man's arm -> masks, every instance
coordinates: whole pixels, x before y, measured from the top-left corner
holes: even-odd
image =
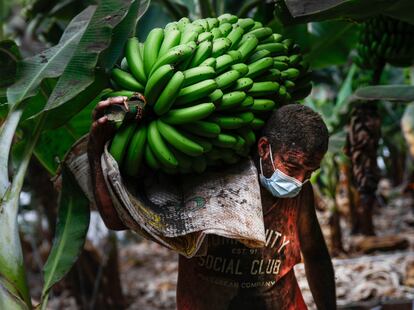
[[[308,282],[315,302],[318,310],[329,310],[336,309],[336,299],[334,273],[333,267],[327,247],[316,216],[314,205],[314,197],[312,187],[308,182],[301,191],[304,191],[301,201],[298,223],[300,244],[302,253],[304,258],[305,269]]]
[[[87,149],[89,162],[91,169],[92,184],[97,207],[100,214],[107,228],[114,230],[123,230],[127,229],[120,219],[114,207],[108,190],[105,181],[101,165],[101,155],[103,152],[105,143],[112,138],[115,132],[115,126],[109,122],[108,118],[104,114],[105,109],[112,104],[124,104],[125,98],[123,97],[113,97],[100,102],[96,107],[93,113],[93,122],[90,131]]]

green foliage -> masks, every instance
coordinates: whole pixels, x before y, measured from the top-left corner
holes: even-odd
[[[283,10],[283,14],[292,14],[284,19],[298,23],[302,23],[312,21],[319,21],[339,18],[360,20],[381,14],[396,18],[414,24],[414,2],[410,0],[384,1],[382,0],[328,0],[310,1],[280,0],[277,3],[285,2],[288,10]]]
[[[14,83],[16,77],[17,67],[17,63],[21,56],[18,48],[15,42],[11,40],[0,41],[0,73],[2,77],[0,81],[0,88],[9,86]]]
[[[42,80],[46,78],[52,78],[60,76],[64,71],[66,66],[70,60],[82,36],[95,9],[94,7],[89,7],[73,19],[64,33],[58,45],[46,50],[39,54],[19,62],[17,72],[16,83],[8,88],[7,97],[9,105],[12,107],[26,99],[35,95]]]
[[[71,268],[77,259],[83,247],[89,225],[90,214],[89,207],[89,202],[78,185],[76,181],[65,166],[62,172],[62,190],[59,201],[58,219],[55,237],[51,251],[44,267],[44,285],[42,293],[42,303],[44,303],[49,291],[53,285],[61,279]]]
[[[82,131],[86,131],[85,116],[72,118],[84,109],[107,84],[107,78],[104,70],[109,70],[118,59],[127,38],[135,27],[137,20],[146,10],[149,1],[138,1],[104,0],[98,5],[89,7],[72,19],[60,39],[58,44],[34,56],[29,57],[18,62],[16,80],[7,90],[7,108],[2,107],[0,116],[8,113],[0,129],[0,210],[0,235],[0,298],[6,305],[5,309],[20,309],[31,308],[30,298],[25,277],[22,254],[16,218],[18,209],[19,196],[30,159],[34,152],[50,173],[55,173],[57,165],[55,157],[62,158],[76,138],[83,132],[71,129],[71,125],[77,127],[76,120],[82,123]],[[52,285],[62,278],[73,264],[82,247],[88,225],[89,215],[88,203],[84,197],[77,196],[82,192],[72,184],[62,195],[62,202],[56,242],[45,268],[45,286],[43,292],[43,307],[46,307],[47,295]],[[14,135],[19,125],[23,130],[19,150],[19,161],[12,161],[17,164],[15,176],[10,181],[8,177],[9,155]],[[13,70],[14,60],[12,56],[8,70],[8,84],[14,79]],[[12,43],[11,48],[1,50],[3,53],[16,50]],[[60,130],[45,131],[46,128],[55,128],[64,125]],[[5,102],[3,91],[0,95],[1,103]],[[89,120],[91,109],[87,109]],[[22,115],[26,121],[21,123]],[[65,179],[65,184],[71,179]],[[102,70],[95,70],[99,66]]]

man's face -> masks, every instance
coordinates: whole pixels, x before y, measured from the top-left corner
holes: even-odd
[[[263,137],[258,140],[258,149],[259,155],[262,159],[263,163],[264,173],[265,177],[270,177],[273,173],[275,169],[277,169],[301,182],[309,179],[312,173],[319,168],[322,159],[325,154],[305,154],[304,152],[297,150],[287,150],[283,152],[275,152],[272,148],[274,166],[272,166],[270,155],[270,147],[268,139]]]

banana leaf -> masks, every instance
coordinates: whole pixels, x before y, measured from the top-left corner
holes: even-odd
[[[361,0],[357,1],[353,0],[285,0],[284,2],[289,11],[283,13],[292,15],[284,18],[284,20],[290,20],[295,23],[300,23],[314,21],[318,21],[342,18],[359,20],[382,14],[414,24],[414,2],[410,0],[382,1],[384,0]]]

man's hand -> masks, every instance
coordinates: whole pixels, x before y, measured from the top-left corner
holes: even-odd
[[[101,156],[104,150],[105,143],[111,139],[115,133],[116,129],[113,123],[109,121],[107,116],[104,115],[105,111],[110,105],[117,104],[126,105],[127,97],[112,97],[100,102],[99,102],[92,114],[93,122],[90,131],[88,145],[87,149],[89,162],[91,167],[92,179],[92,183],[97,207],[104,222],[109,229],[116,230],[124,230],[126,227],[119,218],[114,206],[106,185],[101,166]]]

